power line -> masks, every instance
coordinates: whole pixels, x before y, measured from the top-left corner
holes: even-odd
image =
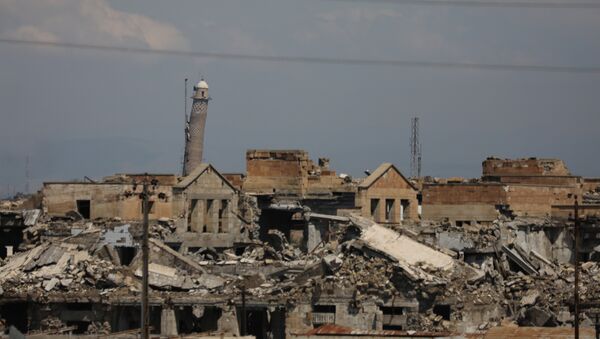
[[[344,58],[315,57],[305,56],[285,56],[250,54],[190,51],[170,49],[154,49],[138,47],[128,47],[60,42],[50,42],[14,39],[0,39],[0,43],[20,45],[39,46],[101,51],[109,51],[139,54],[149,54],[175,56],[195,58],[235,60],[288,63],[325,64],[341,65],[374,66],[414,67],[427,68],[470,69],[505,71],[524,71],[566,73],[600,74],[600,67],[561,66],[536,64],[497,64],[449,62],[418,61],[412,60],[372,59]]]
[[[596,9],[600,8],[600,2],[579,2],[557,1],[509,1],[487,0],[333,0],[331,1],[352,2],[376,2],[394,4],[425,5],[428,6],[448,6],[471,7],[476,7],[527,8],[567,9]]]

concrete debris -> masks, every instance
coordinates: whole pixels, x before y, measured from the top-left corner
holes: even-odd
[[[531,306],[535,305],[535,304],[540,296],[540,295],[539,291],[535,290],[529,290],[522,298],[520,304],[522,307],[527,306]]]
[[[323,262],[331,272],[336,272],[341,267],[343,263],[342,259],[336,255],[332,254],[330,254],[323,257]]]
[[[59,279],[55,278],[51,278],[50,280],[45,280],[42,285],[43,287],[46,291],[50,291],[60,282]]]
[[[506,253],[509,259],[510,259],[516,264],[525,272],[528,274],[537,274],[538,272],[537,270],[530,262],[526,257],[522,255],[523,251],[513,250],[506,246],[502,246],[502,250]]]
[[[159,288],[175,288],[183,290],[188,290],[193,288],[194,284],[191,279],[185,275],[178,274],[177,269],[150,262],[149,267],[149,285]],[[142,278],[142,273],[141,268],[138,268],[135,273],[136,276]]]
[[[254,227],[250,241],[236,243],[231,247],[206,246],[205,242],[172,243],[167,240],[176,230],[176,223],[166,218],[154,221],[151,228],[149,278],[151,304],[156,313],[153,325],[165,335],[206,332],[241,336],[241,318],[247,316],[278,339],[293,331],[304,331],[322,324],[333,323],[363,330],[401,329],[407,333],[480,333],[509,322],[524,326],[572,326],[574,315],[570,305],[574,272],[572,264],[564,261],[566,250],[558,244],[568,239],[546,220],[500,219],[486,226],[465,225],[462,231],[445,222],[387,226],[356,215],[340,216],[312,212],[300,204],[283,201],[268,206],[276,215],[289,212],[295,224],[289,229],[274,226],[258,228],[249,223],[248,228]],[[139,299],[142,277],[139,223],[114,220],[58,220],[42,215],[24,229],[26,245],[0,263],[0,322],[9,319],[4,308],[30,302],[42,316],[31,325],[27,333],[84,333],[92,335],[105,335],[128,329],[139,320]],[[600,263],[592,261],[599,249],[589,245],[590,260],[581,264],[581,303],[600,302]],[[554,243],[533,237],[532,232],[548,233]],[[247,214],[255,218],[259,210]]]
[[[34,209],[30,210],[23,210],[22,213],[23,220],[23,224],[28,227],[30,226],[34,226],[37,222],[41,214],[41,210],[39,209]]]

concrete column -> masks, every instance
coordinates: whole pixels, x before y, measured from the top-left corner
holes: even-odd
[[[378,217],[377,222],[385,222],[385,198],[383,197],[379,197],[378,211],[377,212]]]
[[[199,199],[196,206],[194,218],[196,221],[192,229],[195,232],[201,233],[203,230],[203,226],[205,222],[204,215],[206,207],[206,201],[201,199]]]
[[[224,233],[228,233],[232,232],[233,227],[232,223],[233,219],[232,214],[232,206],[233,200],[227,200],[227,207],[224,213],[224,219],[225,217],[224,226]]]
[[[177,324],[175,313],[174,309],[167,308],[163,308],[161,312],[161,335],[165,336],[169,336],[169,337],[178,335]]]
[[[406,212],[404,208],[404,203],[403,205],[402,200],[399,200],[400,210],[400,216],[399,221],[404,221],[405,215]]]
[[[212,233],[217,234],[218,232],[218,226],[219,218],[218,214],[220,206],[220,200],[214,199],[211,205],[209,213],[211,219],[210,220],[210,226],[211,224],[210,230]]]
[[[189,230],[193,232],[196,231],[197,226],[198,222],[198,215],[199,201],[197,200],[190,200],[189,203],[189,210],[186,212],[189,214],[189,218],[186,218],[190,224],[187,227],[186,231]]]

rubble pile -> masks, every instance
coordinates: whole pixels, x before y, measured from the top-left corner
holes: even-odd
[[[176,229],[176,225],[174,224],[173,220],[165,218],[160,218],[157,223],[153,223],[150,227],[149,232],[149,236],[153,238],[160,239],[165,239],[174,233]]]
[[[520,324],[530,326],[568,325],[573,323],[573,316],[568,310],[568,306],[573,304],[574,267],[567,265],[560,265],[554,275],[538,277],[516,274],[509,277],[505,283],[505,298],[511,302],[511,306],[515,311],[515,316]],[[581,283],[580,290],[580,303],[586,303],[597,302],[600,295],[600,264],[593,262],[586,262],[581,265],[580,276]],[[530,317],[529,313],[544,314],[543,318]]]
[[[595,190],[590,190],[586,192],[584,192],[583,197],[583,203],[586,204],[600,204],[600,186],[593,189]]]
[[[112,263],[91,255],[87,250],[81,249],[78,245],[63,243],[61,244],[45,244],[28,251],[17,254],[0,269],[0,283],[6,293],[15,294],[34,294],[38,295],[44,292],[59,291],[67,291],[71,293],[89,289],[114,287],[124,282],[124,274],[119,272],[117,268]]]
[[[403,313],[406,329],[414,331],[462,331],[464,323],[474,324],[474,330],[484,330],[508,320],[524,326],[564,326],[573,324],[572,306],[573,266],[548,259],[519,242],[519,228],[548,228],[548,220],[516,220],[500,219],[489,225],[456,227],[446,223],[412,226],[396,231],[352,214],[348,217],[336,217],[335,238],[309,251],[291,243],[283,232],[273,229],[267,231],[263,241],[254,239],[237,248],[221,248],[201,247],[176,250],[164,242],[177,228],[171,219],[158,220],[151,225],[149,280],[153,296],[167,299],[217,298],[227,305],[239,304],[241,294],[252,300],[281,305],[290,305],[327,298],[348,300],[352,309],[361,310],[364,305],[377,305],[388,309],[397,299],[413,302],[413,309]],[[58,220],[43,216],[24,230],[26,241],[19,252],[0,262],[0,296],[43,302],[53,295],[86,297],[93,295],[103,302],[129,298],[137,300],[141,289],[141,256],[138,244],[140,225],[113,220]],[[599,302],[600,297],[600,263],[592,261],[581,264],[581,303]],[[44,333],[59,333],[69,327],[57,318],[47,317],[39,329]],[[107,334],[111,332],[110,323],[93,321],[86,328],[87,334]]]

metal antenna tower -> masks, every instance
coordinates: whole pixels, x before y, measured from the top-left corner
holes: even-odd
[[[411,128],[410,151],[411,155],[410,168],[412,178],[421,178],[421,144],[419,138],[419,118],[414,116],[411,120]]]

